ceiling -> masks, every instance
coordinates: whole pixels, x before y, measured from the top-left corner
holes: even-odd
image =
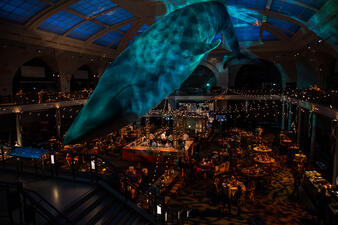
[[[25,29],[37,32],[48,32],[63,37],[75,39],[88,44],[92,44],[111,49],[119,49],[124,48],[131,43],[150,26],[155,22],[157,18],[165,13],[164,5],[160,2],[156,2],[149,0],[0,0],[0,20],[21,25],[25,27]],[[297,33],[305,34],[308,30],[308,22],[318,14],[325,3],[332,0],[227,0],[227,5],[230,6],[229,11],[238,40],[242,43],[262,43],[282,40],[285,41],[293,39]],[[222,38],[220,34],[215,39]]]

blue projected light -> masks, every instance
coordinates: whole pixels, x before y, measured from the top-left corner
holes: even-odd
[[[18,23],[23,24],[29,20],[32,17],[48,6],[49,5],[45,3],[38,0],[29,0],[31,1],[23,0],[0,0],[0,18]]]
[[[84,23],[77,27],[68,34],[68,36],[74,38],[82,40],[86,40],[94,34],[104,29],[104,27],[100,25],[90,21],[88,21]]]
[[[241,57],[238,43],[226,7],[217,1],[211,1],[191,5],[177,10],[163,17],[142,34],[130,45],[107,67],[90,98],[80,111],[67,132],[64,140],[65,144],[74,143],[88,137],[92,138],[98,135],[121,127],[132,122],[146,113],[160,102],[176,89],[187,79],[200,63],[205,56],[220,45],[221,41],[212,41],[220,31],[235,57]]]
[[[118,30],[122,32],[127,33],[131,27],[132,27],[133,23],[129,23],[131,24],[128,24],[119,28]]]
[[[259,40],[259,33],[260,27],[256,26],[250,26],[246,27],[240,27],[234,28],[236,35],[239,41],[255,41]]]
[[[115,31],[112,31],[108,33],[95,40],[94,43],[95,43],[102,46],[108,46],[114,42],[115,41],[121,38],[123,35]]]
[[[277,39],[274,35],[267,31],[263,30],[262,35],[262,41],[277,40]]]
[[[289,37],[291,37],[299,30],[299,26],[295,24],[282,20],[281,20],[274,18],[269,17],[268,20],[268,24],[275,26],[279,31],[283,33]]]
[[[134,18],[134,15],[127,11],[121,8],[114,10],[102,15],[97,17],[95,20],[97,20],[105,24],[109,25],[113,25],[120,22],[133,18]]]
[[[279,0],[273,0],[271,6],[271,11],[280,13],[288,16],[295,17],[303,21],[308,21],[311,16],[314,15],[315,12],[305,7],[290,3]]]
[[[103,0],[81,0],[71,5],[69,8],[83,15],[89,16],[93,16],[98,14],[106,10],[116,7],[118,5],[111,1]]]
[[[84,21],[84,19],[73,14],[65,11],[61,10],[50,17],[42,23],[39,27],[39,29],[43,30],[60,34],[63,34],[68,30],[74,26]]]
[[[267,0],[226,0],[226,4],[229,5],[233,5],[246,8],[255,9],[259,9],[263,10],[265,9]]]

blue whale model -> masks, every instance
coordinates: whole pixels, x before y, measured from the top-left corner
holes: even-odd
[[[64,140],[65,144],[74,143],[83,139],[98,136],[109,132],[113,129],[118,129],[142,116],[164,99],[184,82],[208,53],[219,46],[221,41],[213,41],[218,33],[222,32],[224,41],[234,54],[239,54],[239,47],[227,9],[222,3],[215,1],[210,1],[190,5],[176,10],[163,17],[155,23],[121,54],[116,59],[105,71],[92,95],[79,113],[67,132]]]

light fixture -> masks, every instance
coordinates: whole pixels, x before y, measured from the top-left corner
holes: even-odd
[[[161,215],[161,206],[157,205],[157,214],[160,215]]]
[[[91,160],[91,169],[94,170],[95,170],[95,160]]]
[[[55,163],[55,159],[54,154],[51,154],[51,164],[54,165]]]

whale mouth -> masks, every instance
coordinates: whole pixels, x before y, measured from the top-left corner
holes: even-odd
[[[130,111],[130,104],[122,101],[131,97],[131,87],[134,85],[130,85],[126,85],[122,88],[114,96],[108,97],[102,93],[95,93],[90,99],[77,116],[75,120],[67,132],[64,140],[64,144],[70,144],[74,143],[88,139],[96,138],[110,133],[114,130],[119,129],[128,124],[132,122],[138,118],[137,114]],[[97,112],[97,107],[101,109]]]
[[[103,137],[109,134],[113,131],[114,131],[118,130],[134,121],[138,120],[140,118],[134,113],[123,113],[123,115],[117,115],[113,117],[104,123],[96,127],[96,128],[89,132],[83,135],[77,137],[66,135],[64,140],[64,144],[66,145],[78,143],[82,143],[87,141],[90,140]]]

